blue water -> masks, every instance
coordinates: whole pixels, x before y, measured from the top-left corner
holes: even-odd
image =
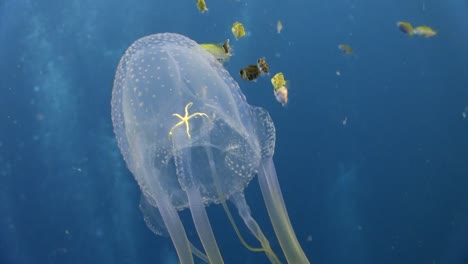
[[[199,14],[194,1],[129,0],[114,1],[90,0],[0,0],[0,263],[178,263],[170,239],[156,236],[146,227],[138,207],[140,190],[125,165],[114,138],[110,114],[110,99],[116,67],[126,48],[140,37],[161,32],[177,32],[200,42],[221,42],[230,37],[235,54],[225,66],[245,93],[250,104],[261,106],[270,112],[277,128],[277,141],[274,160],[291,220],[299,240],[312,263],[468,263],[468,120],[462,114],[468,104],[468,2],[459,0],[387,1],[265,1],[206,0],[209,10],[207,14]],[[210,207],[208,211],[226,263],[269,263],[263,254],[250,253],[240,245],[221,208]],[[264,56],[268,59],[272,73],[282,71],[290,82],[290,98],[286,108],[275,101],[268,75],[250,84],[239,78],[238,70]],[[256,181],[246,191],[254,214],[272,243],[273,249],[278,249]],[[401,20],[417,25],[427,24],[439,32],[434,38],[408,37],[397,29],[396,22]],[[229,29],[235,20],[245,24],[249,36],[236,42]],[[340,43],[349,44],[356,53],[351,56],[344,55],[337,47]],[[280,35],[275,32],[278,19],[285,25]],[[196,232],[189,228],[189,236]]]

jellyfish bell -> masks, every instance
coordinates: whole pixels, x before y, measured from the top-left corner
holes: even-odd
[[[217,244],[205,207],[210,204],[222,204],[242,244],[249,250],[264,252],[272,263],[280,263],[279,258],[271,248],[269,242],[252,216],[242,191],[257,174],[268,213],[285,257],[289,263],[309,263],[297,240],[288,217],[277,179],[272,159],[275,141],[275,129],[269,114],[261,108],[250,106],[235,81],[217,60],[195,42],[181,35],[169,33],[148,36],[138,40],[129,47],[121,59],[116,73],[112,95],[112,119],[118,144],[126,163],[142,190],[145,219],[146,223],[158,223],[158,233],[169,235],[178,255],[180,263],[194,263],[193,254],[210,263],[223,263],[223,258]],[[247,244],[240,233],[226,205],[227,199],[234,204],[247,227],[260,243],[260,247],[253,247]],[[197,252],[188,238],[178,211],[189,209],[204,251]]]

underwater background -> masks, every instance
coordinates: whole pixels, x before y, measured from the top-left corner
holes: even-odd
[[[128,0],[111,1],[95,0],[0,0],[0,263],[178,263],[170,238],[154,235],[146,226],[139,208],[140,189],[126,166],[115,141],[110,114],[110,101],[115,71],[123,52],[136,40],[147,35],[164,32],[183,34],[200,43],[219,43],[230,37],[235,55],[224,65],[239,84],[249,103],[267,109],[276,125],[277,138],[274,160],[289,215],[299,241],[312,263],[468,263],[468,2],[461,0],[376,1],[366,0],[324,1],[206,0],[209,11],[201,15],[194,1]],[[269,263],[264,254],[248,252],[239,242],[220,206],[210,206],[207,210],[226,263]],[[261,56],[267,59],[272,73],[283,72],[289,81],[289,102],[285,108],[275,100],[269,76],[262,76],[255,82],[243,81],[238,71]],[[252,210],[275,250],[279,250],[256,180],[245,190]],[[427,25],[437,30],[437,35],[430,38],[404,35],[396,26],[397,21],[408,21],[416,25]],[[247,36],[236,41],[230,32],[233,21],[240,21],[246,26]],[[350,45],[355,53],[349,57],[337,48],[342,42]],[[276,25],[280,19],[284,29],[278,35]],[[182,212],[182,218],[189,218],[188,212]]]

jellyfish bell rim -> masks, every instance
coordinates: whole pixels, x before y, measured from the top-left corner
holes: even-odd
[[[187,188],[181,181],[175,170],[175,155],[171,152],[167,160],[171,165],[170,171],[165,171],[169,176],[165,177],[176,177],[180,185],[180,189],[168,191],[163,188],[163,190],[170,198],[169,200],[171,205],[178,211],[182,211],[190,208],[186,196],[181,198],[185,200],[180,200],[181,196],[175,202],[172,198],[176,199],[176,196],[181,194],[184,195],[187,189]],[[241,178],[243,180],[237,180],[232,184],[230,184],[228,190],[223,187],[223,199],[227,200],[236,193],[243,192],[254,178],[258,175],[258,171],[261,161],[261,153],[258,153],[258,162],[252,165],[252,168],[248,174],[244,174]],[[217,205],[221,204],[221,197],[215,191],[215,186],[213,182],[205,183],[203,185],[206,190],[203,194],[202,198],[204,206],[207,207],[213,204]],[[196,143],[193,145],[178,147],[177,151],[183,152],[186,151],[192,151],[196,148],[195,152],[205,151],[207,147],[221,152],[227,152],[232,151],[232,148],[222,150],[219,146],[208,143]],[[152,199],[148,199],[151,205],[157,207],[156,203],[152,201],[154,193],[149,192],[138,182],[143,193],[147,197]],[[203,163],[199,167],[209,167],[209,160],[205,156],[201,161]],[[198,158],[199,162],[200,158]]]

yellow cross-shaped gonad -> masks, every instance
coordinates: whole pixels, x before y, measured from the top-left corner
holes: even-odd
[[[194,113],[190,115],[188,114],[188,110],[193,104],[194,103],[190,102],[185,106],[185,116],[182,117],[182,116],[176,113],[173,114],[173,116],[178,117],[181,121],[172,127],[169,133],[169,137],[171,137],[173,134],[174,129],[184,124],[186,125],[186,130],[188,138],[191,139],[189,123],[188,121],[193,118],[196,117],[200,116],[204,116],[208,118],[208,115],[204,113],[198,112]]]

